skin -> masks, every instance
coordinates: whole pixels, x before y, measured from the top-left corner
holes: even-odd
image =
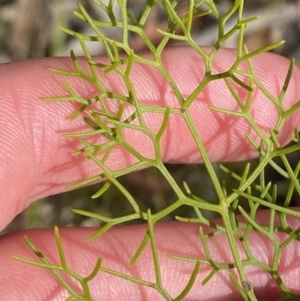
[[[65,80],[82,96],[89,97],[96,95],[96,88],[80,79],[63,77],[49,72],[49,66],[71,70],[72,64],[68,58],[50,58],[13,63],[0,66],[1,109],[0,114],[0,207],[0,230],[5,228],[15,216],[36,199],[64,191],[66,185],[100,172],[91,161],[85,161],[83,157],[70,157],[70,153],[78,147],[77,141],[62,138],[60,133],[87,129],[80,118],[72,123],[65,120],[74,110],[74,103],[51,103],[40,101],[43,96],[68,95],[60,81]],[[58,257],[54,242],[53,229],[36,229],[0,236],[0,295],[3,300],[29,300],[33,301],[64,300],[68,295],[49,272],[41,268],[29,266],[11,259],[10,254],[36,259],[22,239],[26,233],[44,254],[55,262]],[[82,275],[89,275],[99,255],[104,257],[102,265],[138,277],[154,281],[151,251],[148,247],[133,267],[127,265],[145,232],[145,225],[117,227],[107,234],[91,242],[85,240],[95,229],[60,229],[68,265]],[[241,160],[253,158],[255,153],[243,135],[249,128],[245,122],[210,112],[207,108],[207,103],[222,107],[233,108],[234,104],[220,81],[215,81],[205,90],[203,99],[197,99],[192,106],[192,117],[205,143],[211,160]],[[199,241],[199,224],[159,223],[155,228],[155,232],[161,267],[163,284],[174,298],[179,294],[189,279],[194,264],[169,259],[166,255],[170,253],[199,258],[206,257]],[[94,300],[163,300],[154,289],[142,287],[101,272],[90,284]],[[161,141],[164,161],[178,163],[202,162],[194,143],[180,117],[173,117]],[[203,63],[194,59],[195,55],[189,48],[176,48],[163,53],[166,66],[184,95],[191,93],[203,75]],[[132,79],[139,98],[143,103],[176,106],[176,99],[165,88],[166,82],[153,70],[135,64],[132,74]],[[190,293],[184,300],[241,300],[236,290],[230,282],[226,273],[220,272],[205,286],[201,288],[201,282],[208,273],[208,268],[203,266]],[[252,61],[257,75],[273,94],[278,96],[287,72],[289,62],[283,57],[265,53]],[[299,242],[293,241],[283,253],[280,264],[281,275],[288,287],[295,293],[300,293],[299,266],[300,259]],[[280,291],[269,275],[256,268],[248,268],[247,273],[259,300],[274,300],[280,296]],[[275,124],[277,114],[261,93],[256,93],[252,113],[256,120],[266,131]],[[254,255],[265,263],[272,259],[272,248],[269,241],[261,235],[253,233],[250,238]],[[220,235],[209,239],[212,254],[219,262],[230,259],[230,252],[224,236]],[[283,107],[288,108],[300,99],[300,73],[298,69],[294,69]],[[299,128],[299,112],[295,112],[285,123],[279,137],[282,144],[287,143],[295,127]],[[152,147],[146,144],[142,135],[128,132],[126,136],[129,142],[150,158],[154,156]],[[235,53],[230,50],[221,50],[213,65],[216,71],[226,70],[234,60]],[[121,168],[133,162],[133,158],[120,150],[111,155],[110,168]],[[99,75],[102,81],[117,93],[125,90],[115,75]],[[161,122],[161,116],[155,118],[149,114],[144,118],[150,129],[158,129]],[[269,211],[261,211],[258,216],[259,223],[267,223]],[[290,218],[289,222],[292,228],[297,228],[300,224],[299,220]],[[238,92],[243,96],[241,88]]]

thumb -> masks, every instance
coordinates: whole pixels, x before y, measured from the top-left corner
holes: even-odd
[[[83,288],[78,281],[75,274],[85,277],[89,275],[95,266],[98,258],[102,257],[101,269],[88,284],[93,300],[128,300],[132,301],[147,300],[166,300],[161,293],[165,290],[175,299],[189,283],[197,259],[201,261],[200,269],[190,291],[184,300],[209,300],[214,301],[231,300],[241,300],[241,296],[228,277],[228,265],[233,261],[227,238],[223,232],[207,238],[207,244],[214,263],[218,264],[218,270],[206,284],[201,283],[213,272],[199,236],[199,224],[174,222],[156,224],[154,229],[156,246],[158,252],[161,280],[161,285],[154,270],[153,255],[148,244],[134,265],[127,264],[139,246],[147,230],[146,225],[117,226],[91,242],[87,242],[87,237],[92,234],[95,229],[89,228],[71,228],[59,229],[68,268],[62,271],[60,260],[51,229],[42,229],[28,230],[7,235],[0,237],[0,296],[5,300],[53,301],[70,299],[70,290],[76,291],[80,297],[83,293]],[[247,240],[248,244],[248,256],[242,244],[238,244],[240,254],[246,258],[251,254],[251,259],[246,265],[247,278],[251,284],[258,300],[278,300],[282,295],[282,286],[286,293],[284,297],[291,296],[300,293],[299,281],[300,243],[296,238],[289,242],[279,253],[275,252],[275,245],[268,237],[257,231],[253,231]],[[24,244],[23,235],[27,235],[32,242],[47,259],[69,286],[63,286],[53,274],[47,269],[22,263],[11,258],[11,253],[37,262],[41,260]],[[264,210],[257,213],[256,221],[261,225],[268,225],[270,218],[270,211]],[[287,221],[291,231],[298,229],[300,223],[299,218],[288,216]],[[287,240],[287,234],[278,230],[274,238],[279,244]],[[108,269],[127,275],[127,280],[110,273]],[[178,260],[169,256],[171,254],[183,258],[194,258],[195,260]],[[143,282],[138,284],[130,280],[130,276]],[[204,232],[210,232],[209,227],[203,226]],[[229,269],[235,275],[235,269]],[[151,285],[144,285],[145,281]],[[295,295],[295,300],[300,296]]]

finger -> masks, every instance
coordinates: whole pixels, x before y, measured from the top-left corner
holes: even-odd
[[[147,230],[144,224],[135,226],[117,227],[100,237],[90,242],[85,239],[95,230],[89,228],[60,230],[68,267],[83,277],[88,276],[93,269],[99,256],[103,258],[101,267],[114,270],[126,275],[154,283],[156,280],[152,254],[149,244],[132,267],[128,264],[138,247]],[[37,257],[26,247],[23,241],[23,235],[27,235],[34,244],[52,264],[60,265],[52,230],[46,229],[19,232],[1,237],[0,260],[0,294],[4,300],[58,301],[66,299],[69,295],[49,270],[38,267],[30,266],[12,259],[10,254],[15,254],[38,261]],[[179,295],[188,283],[192,272],[195,267],[195,262],[176,260],[166,255],[171,254],[201,260],[206,260],[204,249],[199,237],[199,225],[173,222],[156,224],[154,232],[158,253],[162,285],[173,298]],[[252,254],[251,264],[260,262],[267,266],[272,266],[274,259],[279,261],[278,270],[281,278],[277,277],[278,283],[274,280],[274,268],[270,268],[269,273],[254,265],[245,267],[248,279],[252,286],[258,300],[274,300],[283,294],[279,286],[280,281],[293,293],[300,294],[299,265],[300,255],[297,251],[300,247],[300,241],[294,240],[284,248],[280,256],[276,259],[272,242],[266,236],[254,231],[249,237],[249,244]],[[93,300],[138,300],[167,300],[155,288],[139,285],[133,282],[112,275],[102,270],[97,275],[89,284]],[[218,271],[208,283],[203,286],[202,282],[211,271],[211,267],[203,262],[191,290],[184,300],[241,300],[240,295],[229,279],[227,269]],[[220,264],[233,262],[227,239],[223,234],[218,234],[207,239],[208,248],[214,261]],[[82,292],[82,287],[68,273],[62,272],[63,277],[75,292]],[[266,210],[258,214],[257,221],[261,224],[268,224],[269,214]],[[299,219],[293,217],[287,221],[292,229],[299,227]],[[283,242],[288,236],[283,233],[279,233],[275,236],[278,242]],[[245,259],[245,252],[240,242],[240,252]],[[229,269],[232,274],[237,278],[236,269]]]
[[[65,190],[66,185],[102,172],[93,162],[84,160],[84,156],[70,157],[71,153],[80,147],[77,140],[61,138],[62,133],[87,130],[87,126],[80,117],[71,123],[66,120],[72,114],[77,106],[73,103],[48,103],[40,99],[45,96],[65,96],[69,94],[61,83],[65,80],[82,97],[91,98],[99,93],[97,87],[82,79],[74,77],[67,77],[49,72],[49,66],[67,70],[74,70],[71,60],[63,58],[34,60],[0,66],[0,90],[2,94],[0,117],[1,122],[0,139],[1,146],[0,153],[1,162],[0,169],[0,199],[1,205],[0,230],[18,213],[22,211],[29,203],[36,199]],[[240,119],[217,113],[208,109],[208,105],[232,109],[236,109],[236,104],[223,81],[212,81],[190,107],[191,118],[205,145],[211,160],[240,160],[256,156],[256,152],[245,137],[245,132],[257,139],[256,135],[245,119]],[[189,96],[204,78],[204,64],[190,48],[167,49],[163,55],[164,64],[184,97]],[[167,82],[156,69],[136,64],[132,67],[131,78],[138,100],[147,105],[180,107],[178,101]],[[172,114],[161,142],[163,160],[170,162],[201,162],[201,157],[190,132],[182,116]],[[284,58],[270,54],[265,54],[254,58],[253,63],[257,76],[273,95],[278,96],[284,82],[289,62]],[[251,112],[258,124],[266,133],[276,122],[278,114],[274,107],[261,91],[256,90]],[[154,144],[142,131],[128,131],[124,133],[128,142],[143,155],[149,158],[154,158]],[[122,148],[115,148],[106,162],[109,168],[116,170],[132,164],[136,159]],[[219,73],[227,70],[235,60],[235,51],[223,49],[217,55],[213,64],[213,72]],[[105,75],[99,72],[100,82],[110,91],[126,94],[125,85],[116,73],[112,72]],[[284,108],[288,108],[299,99],[300,92],[298,88],[300,73],[295,68],[284,101]],[[287,142],[299,119],[297,113],[287,120],[279,136],[283,143]],[[151,131],[156,132],[161,125],[163,115],[147,113],[144,121]],[[244,101],[247,96],[245,90],[236,85],[237,92]],[[116,102],[110,99],[112,111]],[[88,69],[83,59],[79,63]],[[245,63],[240,69],[248,69]]]

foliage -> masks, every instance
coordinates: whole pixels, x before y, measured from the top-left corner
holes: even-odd
[[[179,15],[178,8],[179,0],[148,0],[140,17],[135,17],[129,9],[125,0],[110,0],[107,5],[99,0],[93,0],[109,16],[109,21],[93,20],[81,4],[76,16],[89,24],[96,34],[91,36],[64,28],[63,30],[78,39],[85,53],[85,58],[89,68],[88,73],[72,51],[71,56],[76,71],[52,69],[52,71],[66,76],[79,77],[93,84],[100,91],[96,98],[86,99],[82,97],[67,83],[63,83],[69,95],[65,96],[47,97],[46,101],[71,101],[79,104],[79,109],[74,112],[70,119],[83,118],[89,127],[90,131],[65,134],[66,138],[78,139],[83,147],[73,153],[74,155],[84,155],[100,167],[103,172],[95,176],[70,186],[72,189],[104,180],[100,190],[91,197],[98,198],[113,186],[120,190],[133,210],[130,214],[119,217],[108,217],[100,214],[74,209],[75,213],[98,219],[105,224],[89,238],[92,239],[100,236],[116,225],[136,220],[145,220],[148,226],[140,246],[133,255],[130,264],[134,264],[148,243],[151,247],[156,278],[154,283],[102,267],[100,258],[89,277],[84,278],[68,268],[65,257],[58,229],[54,229],[61,262],[57,265],[50,262],[27,237],[25,242],[41,261],[36,262],[18,257],[14,257],[24,262],[49,269],[71,296],[66,300],[93,300],[88,287],[88,282],[99,272],[108,273],[135,283],[157,290],[165,300],[183,300],[193,286],[201,265],[211,266],[211,271],[203,281],[203,285],[208,285],[211,278],[221,270],[227,270],[230,279],[236,287],[244,300],[258,300],[245,271],[247,266],[255,266],[269,273],[283,292],[280,300],[300,300],[300,296],[291,292],[285,284],[278,270],[281,254],[294,239],[299,239],[300,229],[292,229],[288,222],[288,215],[300,218],[300,213],[289,208],[292,195],[300,193],[300,186],[298,178],[300,163],[293,167],[286,156],[300,150],[299,134],[295,132],[292,143],[285,147],[278,142],[278,136],[285,120],[300,106],[298,102],[290,109],[284,111],[283,102],[294,66],[292,60],[284,84],[277,98],[267,89],[255,74],[251,58],[282,45],[282,41],[260,49],[249,51],[243,41],[245,28],[257,18],[243,19],[243,0],[236,0],[226,14],[220,14],[213,0],[189,0],[187,10]],[[260,143],[249,134],[247,138],[257,152],[259,159],[257,165],[248,162],[241,173],[234,172],[220,163],[217,168],[210,160],[201,136],[197,130],[191,116],[191,106],[211,81],[224,81],[237,105],[238,110],[233,111],[218,107],[209,108],[220,114],[230,115],[246,120],[259,139]],[[206,258],[187,258],[173,254],[168,255],[173,259],[194,262],[194,268],[189,282],[179,296],[173,298],[163,286],[155,239],[154,228],[156,223],[183,206],[193,208],[194,216],[177,216],[177,221],[199,223],[199,241],[205,250]],[[171,175],[163,162],[161,140],[172,115],[181,116],[192,135],[212,183],[217,199],[215,203],[193,193],[186,182],[178,184]],[[175,193],[176,199],[172,204],[156,212],[142,209],[130,193],[119,181],[119,177],[133,171],[151,166],[159,171]],[[162,54],[167,45],[172,40],[181,41],[190,46],[205,63],[205,75],[191,95],[184,96],[164,64]],[[153,67],[166,79],[178,102],[175,106],[159,107],[154,105],[142,104],[130,79],[132,68],[136,63]],[[260,90],[275,107],[278,113],[278,118],[271,132],[266,134],[250,113],[255,88]],[[192,21],[211,14],[218,22],[218,40],[209,52],[197,44],[191,34]],[[212,72],[212,62],[224,42],[234,34],[238,35],[236,58],[235,63],[227,70],[217,74]],[[145,32],[144,28],[152,9],[159,4],[168,13],[168,28],[158,30],[162,37],[158,44],[154,45]],[[249,236],[254,231],[258,231],[270,240],[274,249],[273,258],[269,264],[261,262],[253,255],[249,242]],[[225,234],[233,257],[233,262],[215,262],[211,254],[207,241],[208,237]],[[143,133],[152,144],[155,154],[152,158],[146,156],[128,142],[124,133],[126,129]],[[288,182],[283,205],[277,202],[277,185],[266,180],[265,169],[268,165]],[[126,150],[134,160],[133,164],[118,170],[111,169],[108,163],[110,156],[117,147]],[[126,93],[120,94],[108,89],[99,77],[99,69],[106,74],[113,73],[118,74],[126,88]],[[146,57],[133,51],[128,40],[130,34],[136,34],[143,40],[145,47],[153,56]],[[86,41],[93,41],[103,44],[108,59],[102,60],[94,59],[89,52]],[[163,116],[159,130],[155,132],[148,127],[144,117],[149,113]],[[61,274],[62,270],[82,284],[82,296],[72,290]],[[262,208],[269,208],[270,217],[267,225],[260,225],[256,220],[257,211]],[[116,40],[105,35],[102,28],[115,27],[122,31],[122,40]],[[213,222],[203,213],[209,211],[220,216],[222,222]],[[226,176],[235,180],[236,185],[232,190],[222,178]],[[245,104],[236,91],[237,87],[243,89],[247,96]],[[237,21],[232,28],[225,30],[228,20],[233,18]],[[200,224],[211,226],[211,232],[204,234]],[[276,238],[279,232],[286,234],[286,239],[280,243]],[[238,243],[242,245],[247,258],[242,258],[238,249]],[[113,99],[118,108],[112,113],[109,99]],[[114,5],[119,6],[121,13],[120,19],[114,12]],[[248,67],[247,73],[239,67],[245,63]],[[236,269],[238,277],[233,276],[232,269]],[[243,216],[245,220],[237,219],[238,213]],[[96,136],[102,139],[90,139]]]

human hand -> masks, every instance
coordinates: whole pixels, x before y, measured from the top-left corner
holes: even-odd
[[[0,66],[1,109],[0,114],[0,181],[0,229],[4,228],[13,218],[33,201],[42,197],[64,191],[66,185],[98,173],[97,168],[92,162],[69,156],[77,148],[76,141],[62,139],[61,134],[78,128],[84,130],[85,124],[79,120],[71,124],[65,119],[75,110],[71,103],[48,103],[41,101],[41,97],[52,95],[63,95],[65,91],[61,84],[62,76],[48,72],[48,67],[71,68],[72,64],[68,58],[32,60]],[[56,261],[58,257],[52,229],[23,230],[0,238],[0,295],[3,300],[65,300],[68,296],[49,271],[12,260],[10,256],[14,254],[35,259],[23,241],[23,236],[27,234],[46,256]],[[138,246],[145,232],[145,225],[112,228],[110,232],[90,242],[85,241],[95,229],[60,229],[68,265],[82,275],[89,275],[99,256],[103,256],[102,265],[151,281],[155,279],[150,249],[146,249],[134,266],[130,267],[128,263]],[[252,158],[255,154],[244,136],[247,129],[242,121],[229,128],[219,125],[222,120],[213,118],[204,104],[218,102],[218,106],[225,107],[231,101],[218,82],[213,82],[203,102],[197,102],[193,108],[194,120],[202,136],[212,160],[238,160]],[[194,265],[186,262],[175,261],[167,257],[169,253],[185,255],[195,258],[204,258],[204,252],[199,240],[198,225],[173,222],[156,225],[155,230],[164,286],[173,297],[177,296],[188,281]],[[159,294],[152,288],[142,287],[128,281],[100,272],[90,284],[94,300],[161,300]],[[180,122],[173,122],[162,141],[164,161],[183,163],[200,161],[197,149]],[[192,289],[185,300],[240,300],[241,298],[229,280],[226,272],[220,272],[205,286],[201,288],[201,282],[209,272],[207,267],[200,267],[200,272]],[[194,83],[203,70],[201,64],[196,64],[191,52],[185,48],[177,48],[165,52],[166,64],[174,75],[183,93],[190,93]],[[278,93],[286,76],[288,61],[281,57],[269,54],[264,54],[253,59],[256,73],[274,94]],[[136,67],[134,82],[141,100],[152,98],[161,106],[173,100],[163,86],[157,86],[159,79],[144,67]],[[288,248],[281,259],[280,270],[286,284],[294,293],[300,293],[299,270],[300,255],[298,251],[300,244],[295,240]],[[272,300],[281,295],[275,283],[267,273],[256,268],[250,268],[248,276],[259,300]],[[276,112],[266,109],[262,94],[257,93],[253,107],[255,118],[263,124],[267,131],[274,123]],[[251,237],[254,255],[267,263],[272,254],[271,243],[255,232]],[[210,239],[211,252],[219,262],[228,260],[230,254],[225,235]],[[285,99],[285,106],[289,107],[299,99],[300,71],[295,69]],[[279,136],[282,142],[287,142],[294,129],[299,127],[299,111],[287,120]],[[68,78],[68,82],[85,97],[95,95],[95,89],[78,78]],[[234,59],[234,53],[230,50],[221,50],[214,67],[219,70],[228,67]],[[129,163],[119,155],[111,159],[111,163],[117,168]],[[268,211],[259,213],[258,219],[262,224],[268,220]],[[290,220],[291,227],[297,228],[300,223],[296,218]],[[118,89],[118,84],[113,77],[107,82]],[[154,128],[157,121],[149,117],[149,122]],[[139,145],[142,141],[135,137],[132,142]],[[234,118],[228,117],[226,125]]]

